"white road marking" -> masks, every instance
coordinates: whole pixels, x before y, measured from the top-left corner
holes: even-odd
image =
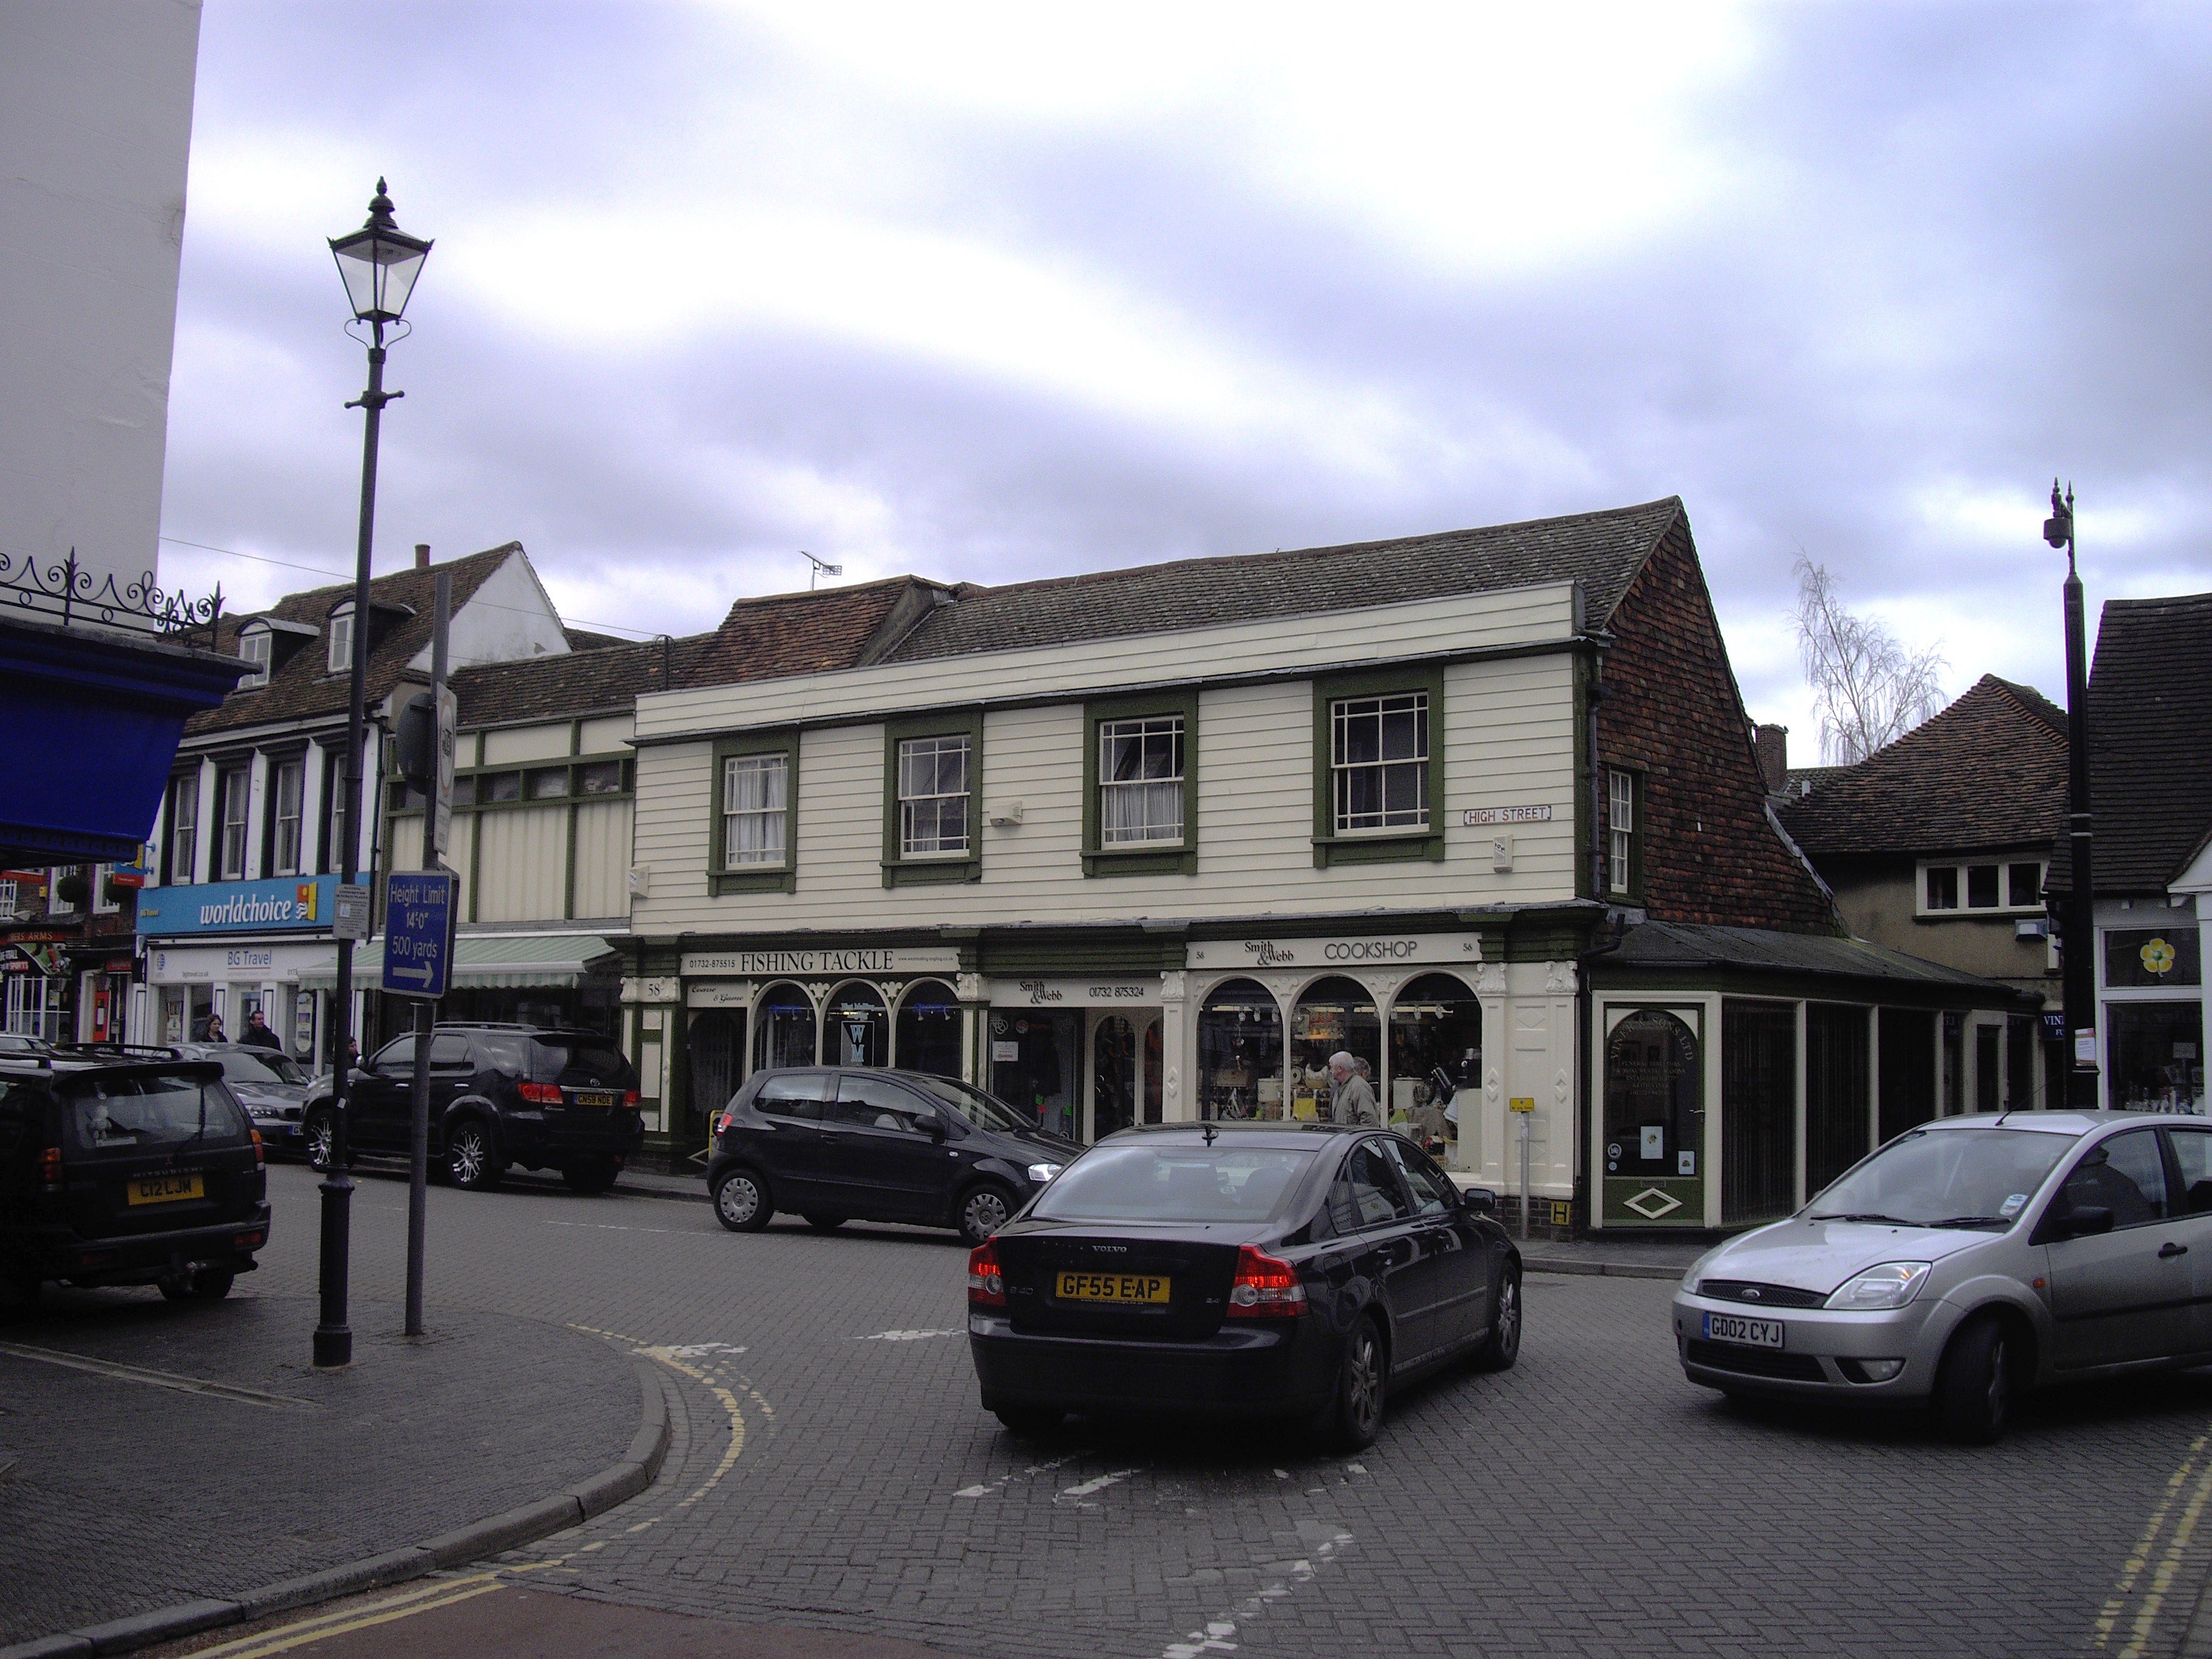
[[[597,1224],[541,1218],[541,1224],[551,1226],[597,1231],[615,1231],[681,1236],[712,1237],[692,1228],[684,1230],[634,1226],[615,1224]]]
[[[860,1340],[896,1342],[913,1341],[933,1338],[963,1334],[963,1330],[954,1328],[942,1329],[900,1329],[888,1330],[871,1334]]]
[[[1015,1481],[1027,1480],[1078,1461],[1091,1455],[1088,1449],[1060,1458],[1029,1467],[988,1483],[975,1485],[955,1491],[951,1496],[957,1498],[978,1498],[996,1494]]]
[[[169,1372],[107,1362],[11,1342],[0,1342],[0,1354],[58,1365],[120,1380],[275,1408],[315,1410],[313,1401]]]
[[[1137,1472],[1139,1468],[1131,1468],[1109,1473],[1063,1490],[1060,1497],[1080,1498],[1092,1495]]]
[[[748,1351],[745,1347],[717,1342],[702,1343],[669,1346],[659,1351],[678,1358],[712,1358],[720,1355],[741,1355]]]
[[[1339,1528],[1301,1526],[1302,1534],[1322,1534],[1308,1557],[1269,1565],[1281,1573],[1255,1594],[1206,1622],[1203,1627],[1164,1646],[1161,1659],[1202,1659],[1202,1656],[1235,1651],[1240,1624],[1249,1624],[1272,1603],[1289,1597],[1297,1587],[1310,1582],[1318,1571],[1352,1542],[1352,1534]]]

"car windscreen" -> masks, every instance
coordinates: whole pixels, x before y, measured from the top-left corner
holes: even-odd
[[[1316,1156],[1314,1152],[1251,1148],[1146,1146],[1142,1144],[1097,1146],[1068,1166],[1040,1196],[1030,1213],[1044,1219],[1194,1222],[1258,1221],[1272,1218]]]
[[[569,1040],[540,1036],[531,1038],[532,1080],[566,1087],[629,1089],[635,1085],[635,1073],[622,1054],[602,1040]]]
[[[221,1082],[189,1076],[159,1074],[71,1079],[64,1093],[68,1131],[76,1151],[96,1155],[134,1153],[187,1146],[234,1146],[248,1139],[248,1123]]]
[[[1954,1225],[1993,1229],[2009,1228],[2076,1136],[2055,1131],[1994,1128],[1946,1131],[1913,1130],[1882,1148],[1820,1194],[1808,1207],[1811,1218],[1857,1218],[1917,1226]]]
[[[1036,1131],[1039,1124],[1034,1115],[1025,1114],[979,1089],[958,1081],[937,1076],[902,1073],[903,1080],[933,1096],[964,1121],[975,1127],[1001,1131]]]
[[[222,1064],[227,1079],[248,1085],[302,1084],[307,1080],[303,1072],[286,1058],[272,1052],[252,1053],[240,1049],[222,1051],[211,1056]]]

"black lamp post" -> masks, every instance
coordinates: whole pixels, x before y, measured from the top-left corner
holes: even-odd
[[[2098,1106],[2099,1080],[2095,1042],[2094,881],[2088,744],[2087,728],[2087,665],[2083,590],[2075,564],[2074,501],[2070,487],[2062,495],[2057,479],[2053,480],[2051,515],[2043,530],[2048,544],[2068,553],[2069,568],[2063,588],[2067,659],[2069,761],[2069,829],[2071,883],[2063,917],[2063,977],[2064,1014],[2071,1055],[2066,1093],[2067,1105],[2076,1109],[2094,1109]]]
[[[362,407],[366,415],[355,587],[351,616],[350,688],[343,776],[341,882],[356,883],[363,800],[362,757],[372,547],[380,416],[386,404],[405,394],[383,391],[386,327],[399,323],[432,243],[398,232],[381,177],[362,228],[329,242],[357,321],[369,325],[368,388],[346,408]],[[334,1368],[349,1364],[353,1347],[348,1307],[350,1180],[347,1170],[347,1118],[351,1082],[347,1052],[351,1033],[353,939],[338,939],[333,1030],[333,1095],[330,1167],[321,1185],[320,1319],[313,1336],[313,1364]]]

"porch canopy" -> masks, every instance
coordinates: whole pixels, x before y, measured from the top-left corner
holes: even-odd
[[[580,983],[593,963],[615,954],[606,939],[597,936],[520,934],[515,935],[463,935],[457,939],[450,983],[457,987],[497,988],[572,988]],[[374,988],[381,981],[383,957],[381,939],[358,945],[354,955],[354,982],[356,988]],[[299,981],[303,988],[327,990],[336,988],[336,952],[327,959],[301,971]]]

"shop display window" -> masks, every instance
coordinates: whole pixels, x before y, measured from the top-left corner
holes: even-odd
[[[760,1069],[816,1064],[816,1018],[812,1003],[800,987],[785,981],[766,988],[756,1004],[755,1067]]]
[[[962,1041],[959,1006],[951,988],[939,981],[924,981],[911,986],[899,1005],[896,1024],[895,1064],[900,1068],[951,1078],[962,1076]]]
[[[1233,980],[1217,988],[1206,999],[1197,1021],[1198,1107],[1201,1119],[1283,1118],[1287,1115],[1283,1083],[1284,1034],[1279,1006],[1267,988],[1249,980]],[[1304,1115],[1316,1116],[1310,1098]]]
[[[2104,933],[2106,985],[2111,988],[2160,988],[2167,987],[2196,987],[2202,983],[2200,937],[2195,917],[2185,912],[2174,918],[2177,925],[2169,928],[2115,930]]]
[[[1455,975],[1430,973],[1415,979],[1401,991],[1393,1005],[1390,1018],[1390,1096],[1385,1120],[1449,1163],[1457,1147],[1461,1115],[1459,1091],[1467,1091],[1469,1132],[1474,1133],[1473,1103],[1480,1084],[1482,1033],[1480,1005],[1470,988]],[[1431,1075],[1441,1069],[1456,1086],[1449,1097],[1436,1089]]]
[[[1604,1165],[1608,1175],[1650,1182],[1698,1176],[1703,1113],[1702,1057],[1698,1038],[1683,1019],[1664,1010],[1644,1008],[1629,1014],[1615,1024],[1606,1042]]]
[[[1328,1060],[1333,1054],[1345,1051],[1364,1064],[1369,1085],[1382,1109],[1382,1026],[1374,995],[1360,982],[1346,976],[1334,976],[1316,981],[1302,994],[1293,1015],[1291,1031],[1291,1116],[1328,1121],[1333,1091]]]
[[[848,981],[835,989],[826,1007],[823,1063],[843,1066],[880,1067],[889,1065],[890,1028],[888,1012],[880,993],[863,981]]]
[[[994,1012],[990,1021],[992,1094],[1024,1115],[1033,1112],[1040,1129],[1073,1139],[1078,1133],[1079,1090],[1081,1078],[1079,1043],[1080,1017],[1072,1012]]]
[[[2200,1001],[2185,1002],[2108,1002],[2103,1009],[2108,1025],[2108,1100],[2113,1109],[2188,1113],[2199,1112],[2205,1087],[2202,1042],[2203,1012]]]

